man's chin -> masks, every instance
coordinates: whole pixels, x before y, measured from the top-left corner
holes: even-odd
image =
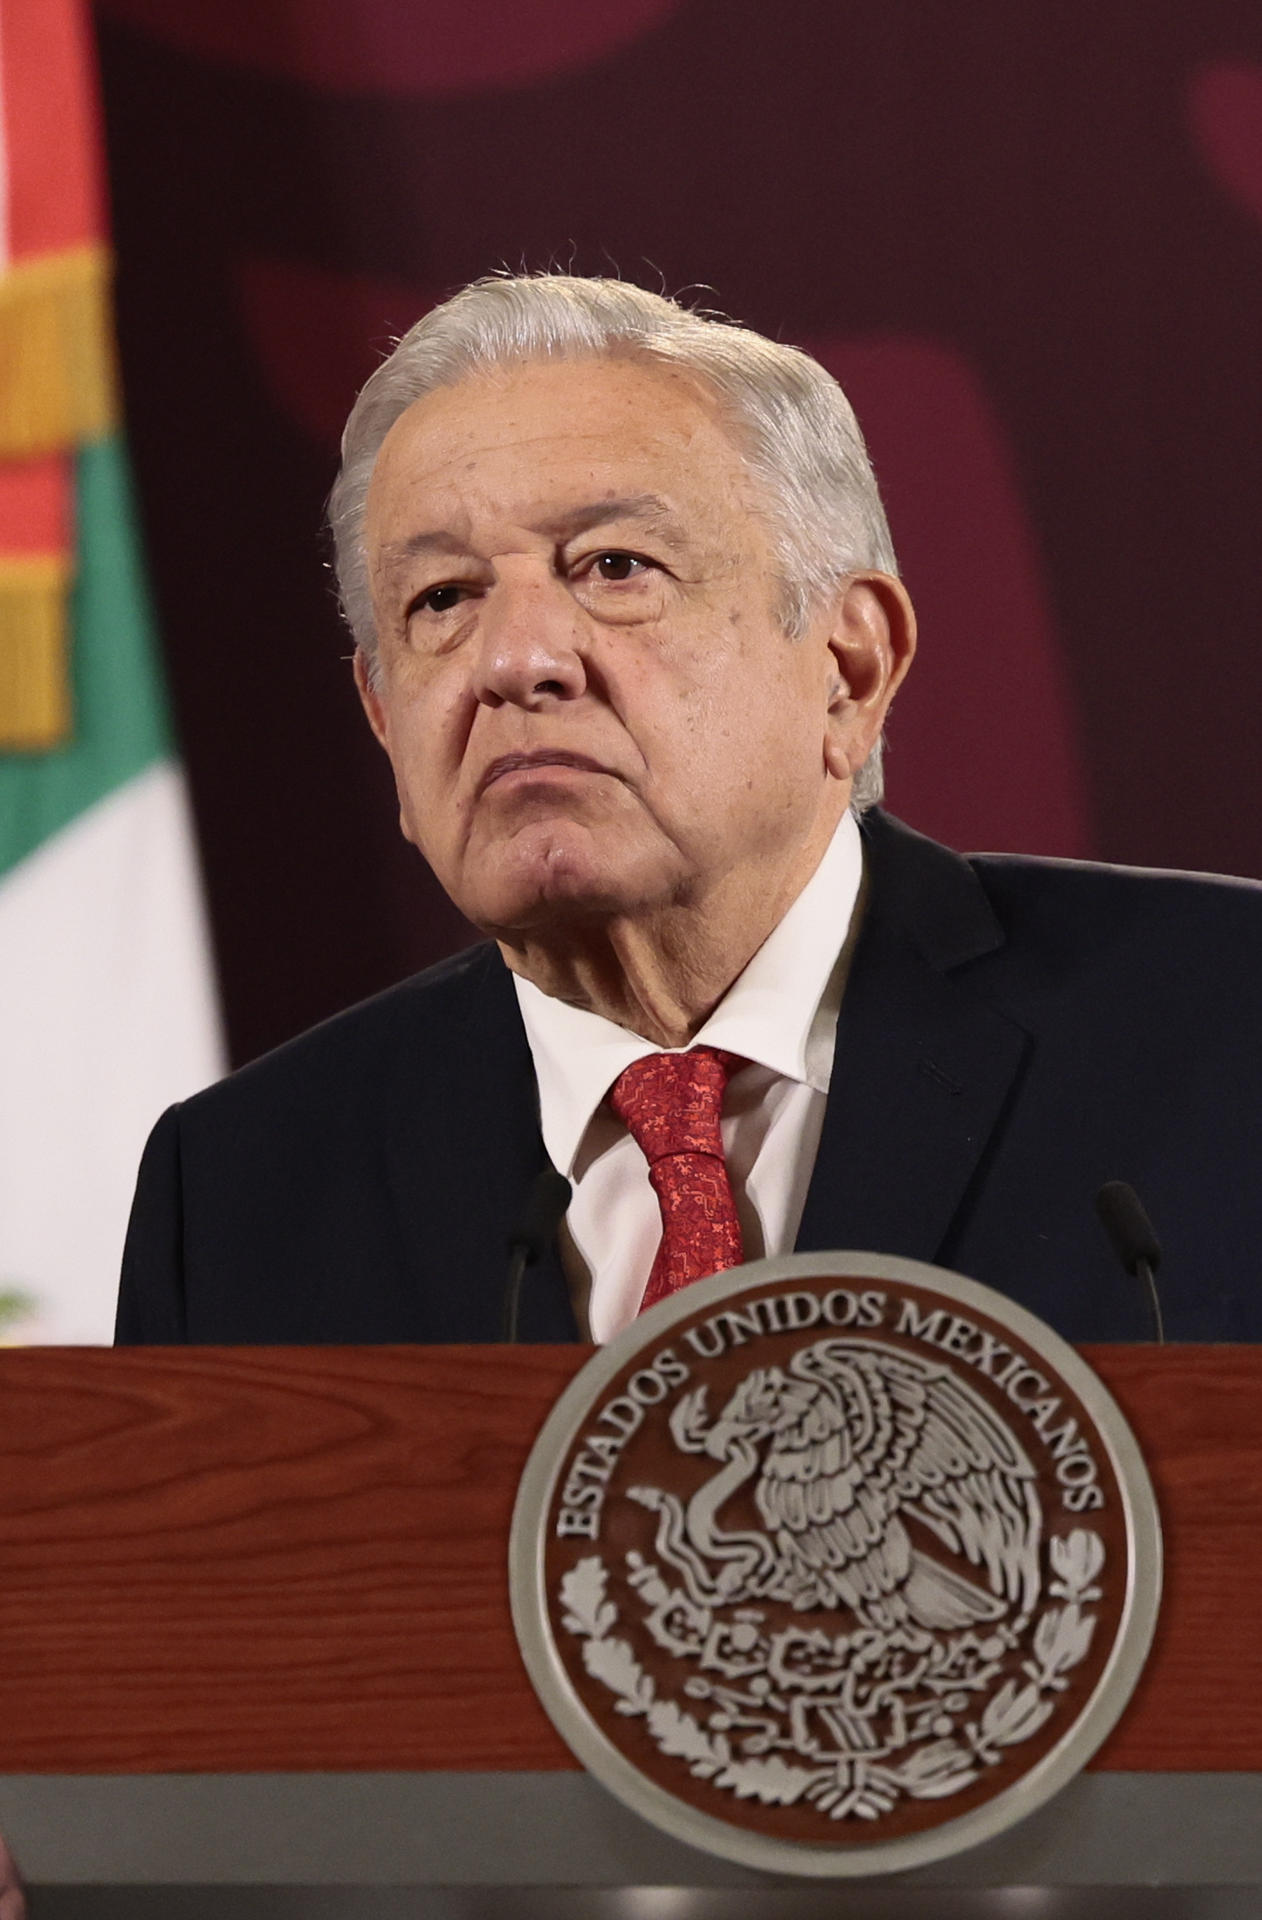
[[[600,924],[636,911],[636,904],[617,888],[572,880],[562,882],[552,879],[545,888],[530,890],[506,890],[484,904],[474,922],[494,938],[511,941],[518,937],[545,938],[551,934],[562,940],[569,931]]]
[[[467,917],[492,937],[510,941],[516,936],[538,937],[552,933],[563,939],[568,929],[653,910],[670,895],[671,880],[658,863],[626,857],[619,860],[593,858],[589,849],[553,844],[530,857],[505,860],[496,870],[479,875],[479,883],[460,904]]]

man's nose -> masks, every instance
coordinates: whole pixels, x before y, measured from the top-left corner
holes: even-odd
[[[533,709],[553,701],[570,699],[585,691],[587,677],[579,612],[562,580],[533,578],[528,580],[500,580],[483,601],[476,695],[481,703],[492,707],[507,703]]]

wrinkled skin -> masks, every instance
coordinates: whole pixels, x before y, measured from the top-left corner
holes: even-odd
[[[914,622],[901,585],[876,572],[852,575],[799,639],[786,636],[777,616],[778,581],[761,497],[713,399],[688,375],[625,359],[592,358],[493,369],[426,396],[401,416],[384,443],[369,492],[366,538],[381,654],[375,684],[357,660],[361,698],[394,769],[403,828],[466,916],[499,940],[510,964],[549,992],[604,1013],[661,1044],[678,1045],[695,1031],[815,870],[914,647]]]

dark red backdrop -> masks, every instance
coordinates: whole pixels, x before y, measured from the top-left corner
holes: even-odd
[[[922,656],[894,721],[889,800],[911,822],[960,844],[1262,874],[1256,739],[1262,668],[1255,632],[1262,470],[1262,18],[1252,0],[1163,8],[1098,0],[1030,8],[996,0],[214,0],[100,0],[97,8],[119,260],[119,317],[128,413],[176,711],[193,787],[234,1057],[239,1060],[465,941],[470,933],[396,834],[388,775],[356,712],[318,531],[342,416],[385,341],[445,291],[496,265],[560,263],[688,289],[770,333],[810,346],[844,380],[869,434],[908,580],[922,612]]]

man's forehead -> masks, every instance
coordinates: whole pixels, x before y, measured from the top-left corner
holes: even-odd
[[[368,498],[369,539],[385,564],[428,550],[460,550],[473,543],[472,526],[499,519],[561,541],[606,522],[627,521],[675,542],[713,523],[748,519],[754,507],[747,468],[712,397],[688,377],[627,361],[595,359],[491,369],[421,397],[395,422],[381,449]]]
[[[675,466],[683,471],[700,461],[710,468],[723,451],[740,458],[729,425],[715,396],[688,372],[621,359],[591,358],[487,367],[418,397],[394,422],[381,445],[372,482],[453,485],[501,465],[524,461],[535,467],[587,467],[593,479],[592,492],[634,493],[659,487],[654,468]]]

